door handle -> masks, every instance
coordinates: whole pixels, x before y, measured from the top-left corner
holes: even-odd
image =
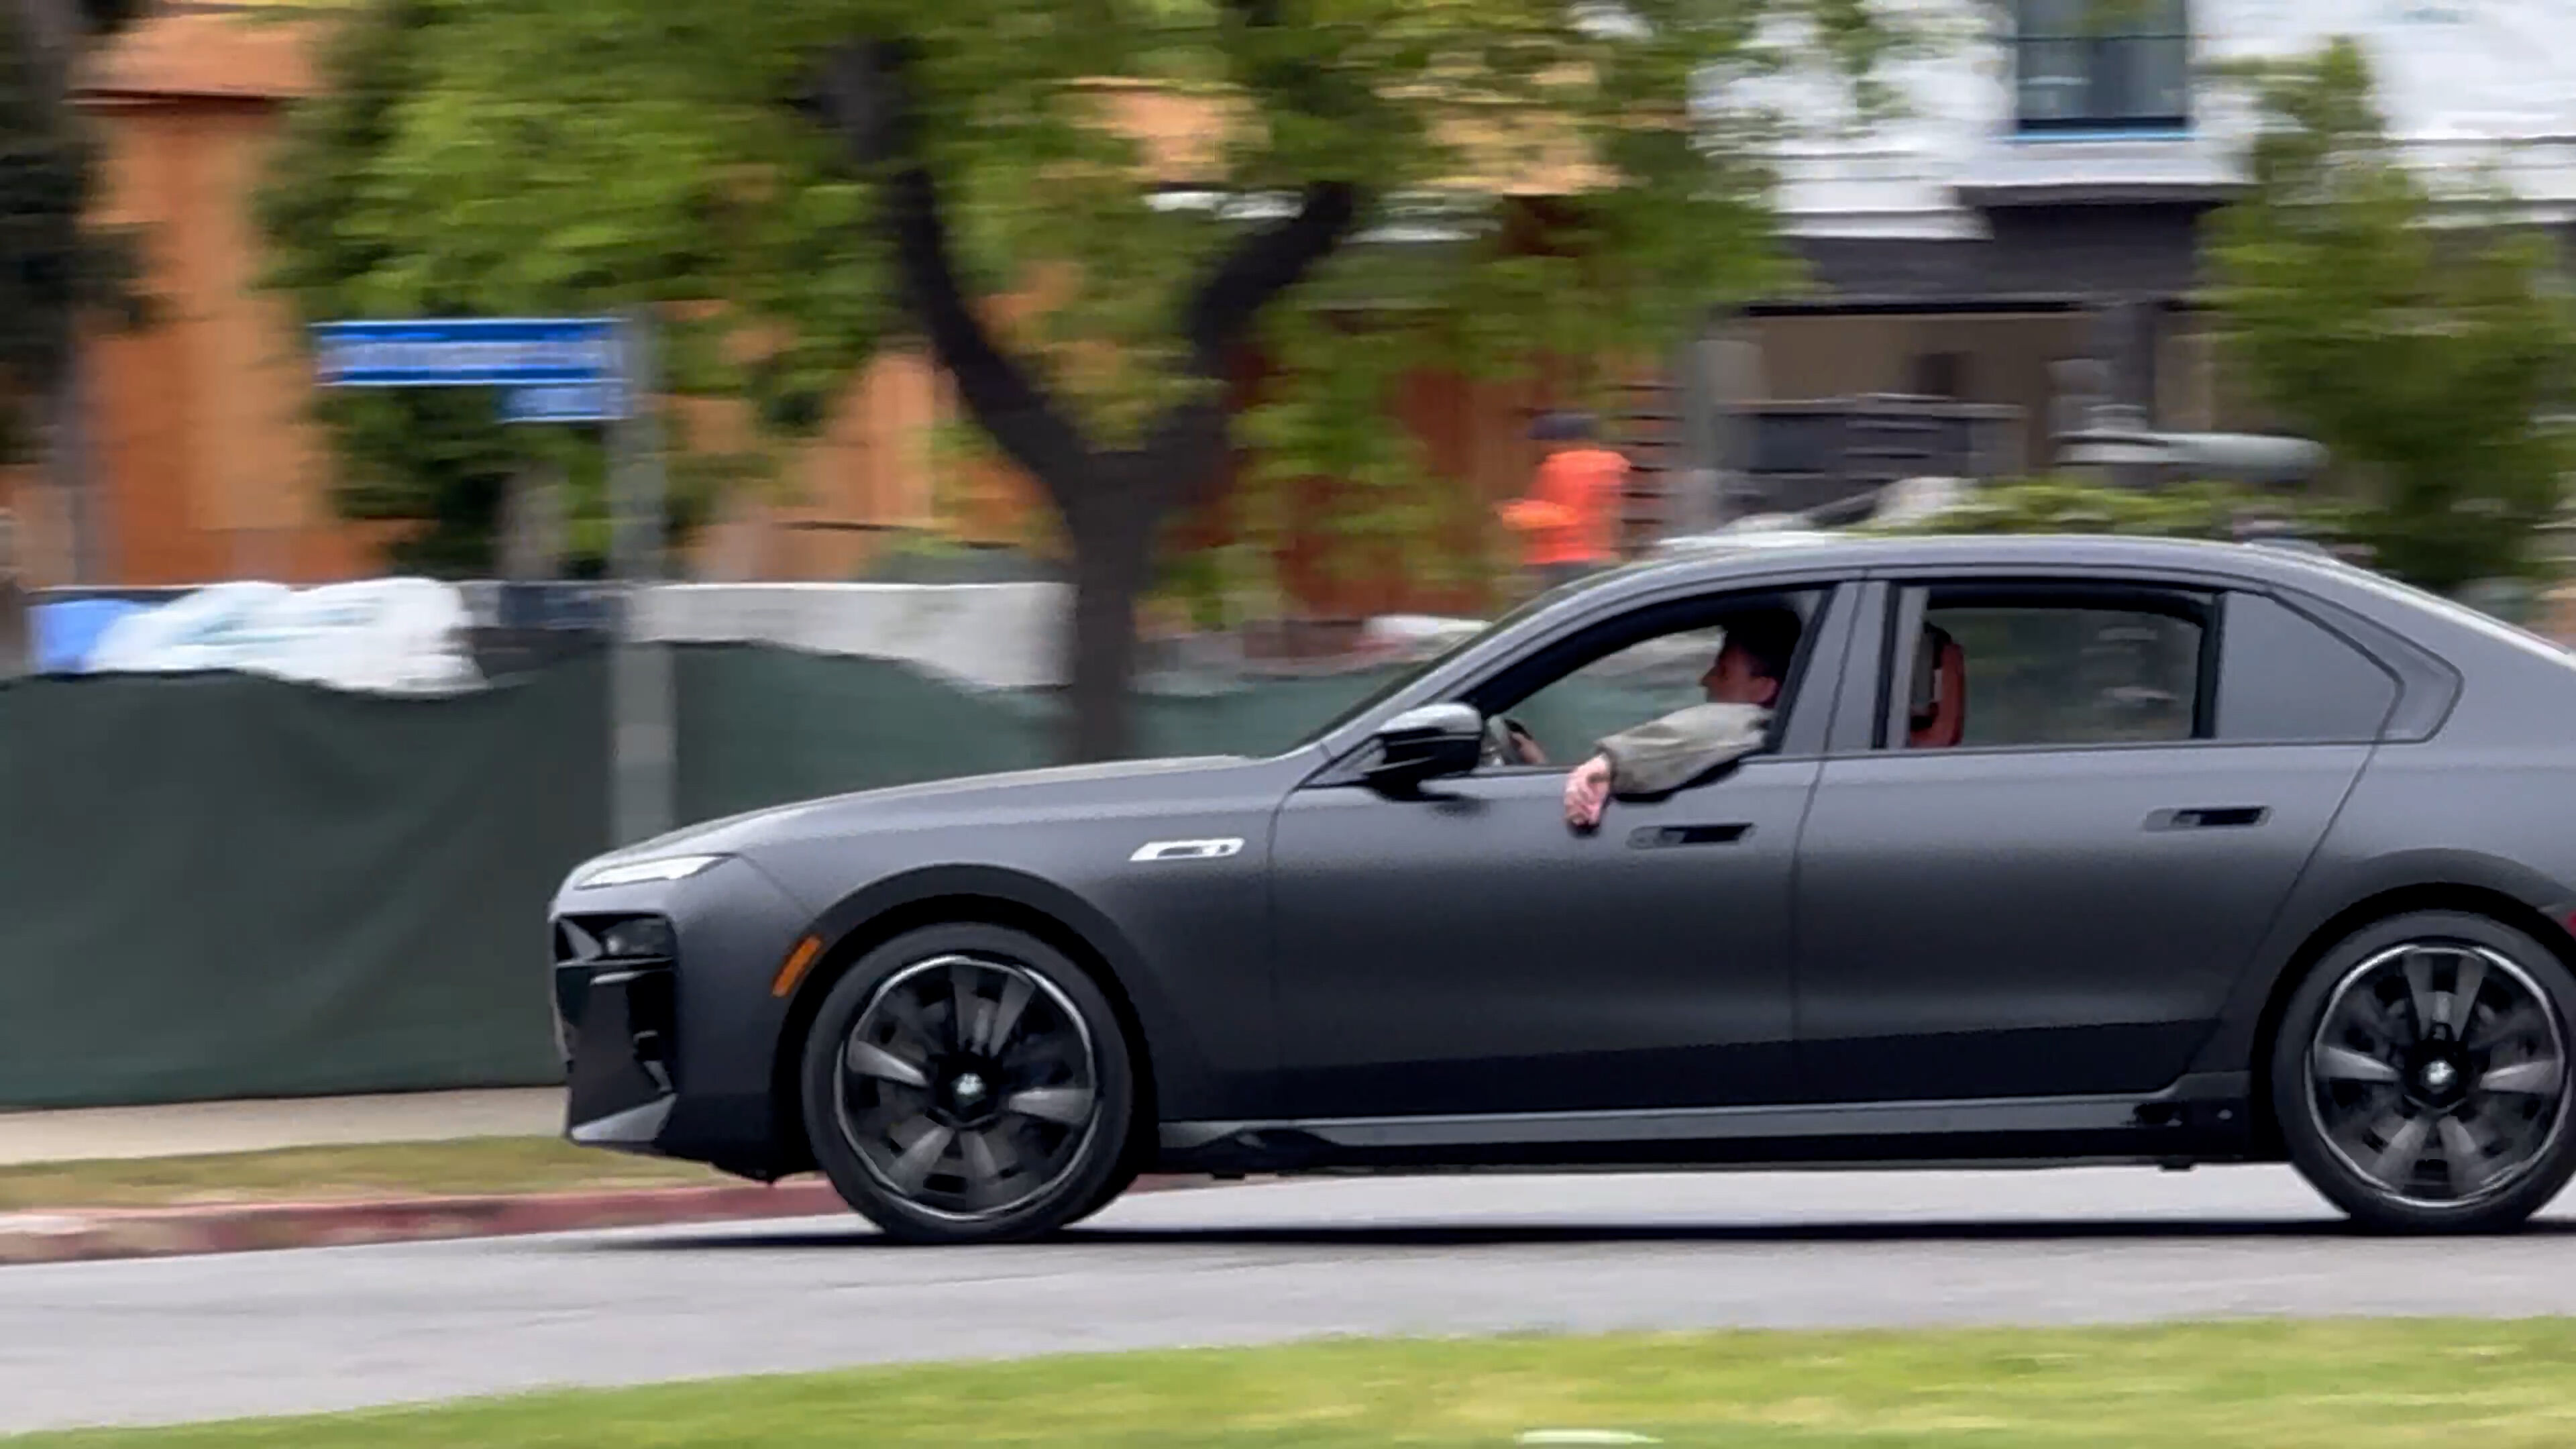
[[[1738,823],[1643,827],[1632,832],[1629,838],[1630,848],[1645,849],[1699,845],[1732,844],[1748,836],[1753,830],[1751,823]]]
[[[2226,806],[2222,807],[2186,807],[2159,811],[2147,817],[2146,828],[2152,831],[2227,828],[2246,828],[2258,826],[2268,819],[2269,808],[2264,806]]]

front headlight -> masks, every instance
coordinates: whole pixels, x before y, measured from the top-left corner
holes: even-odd
[[[715,854],[668,857],[621,863],[600,868],[581,877],[575,884],[575,889],[590,889],[674,881],[696,874],[724,858]]]

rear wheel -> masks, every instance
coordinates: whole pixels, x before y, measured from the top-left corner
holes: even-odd
[[[1126,1158],[1135,1097],[1129,1049],[1105,994],[1062,954],[1022,932],[960,923],[917,930],[871,952],[835,985],[818,1014],[806,1045],[802,1080],[806,1120],[816,1159],[844,1200],[894,1238],[917,1243],[997,1243],[1041,1236],[1102,1205]]]
[[[2526,934],[2483,916],[2421,911],[2375,924],[2335,946],[2293,996],[2272,1049],[2272,1105],[2294,1164],[2323,1195],[2365,1226],[2392,1231],[2490,1232],[2517,1226],[2555,1197],[2576,1170],[2576,1135],[2570,1132],[2569,1020],[2576,1019],[2576,981],[2554,954]]]

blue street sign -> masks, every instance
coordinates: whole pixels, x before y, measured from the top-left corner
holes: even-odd
[[[622,403],[622,388],[614,383],[595,384],[548,384],[513,387],[504,391],[500,404],[503,423],[555,423],[616,421],[626,416]]]
[[[556,319],[425,319],[391,322],[348,322],[317,324],[313,329],[320,383],[333,387],[396,387],[519,386],[547,384],[604,385],[621,381],[623,362],[618,323],[609,318],[564,318]]]

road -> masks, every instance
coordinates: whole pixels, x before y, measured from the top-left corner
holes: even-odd
[[[1994,1173],[1439,1178],[1276,1183],[1135,1196],[1063,1242],[1014,1249],[894,1250],[844,1219],[0,1269],[0,1431],[334,1409],[572,1384],[612,1384],[901,1360],[1271,1341],[1329,1334],[1675,1327],[2107,1322],[2224,1314],[2576,1314],[2576,1199],[2523,1236],[2466,1241],[2374,1240],[2351,1234],[2286,1169],[2233,1168],[2174,1175],[2120,1168]]]

